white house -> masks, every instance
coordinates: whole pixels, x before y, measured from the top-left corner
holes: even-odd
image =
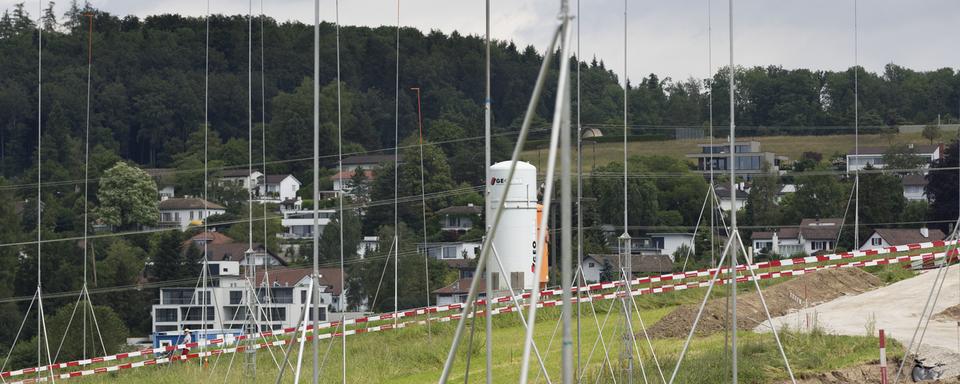
[[[248,189],[252,188],[256,189],[259,185],[263,177],[263,173],[257,170],[253,170],[252,172],[248,172],[246,168],[241,169],[232,169],[222,170],[219,175],[220,177],[220,182],[225,185],[236,185],[244,189]]]
[[[660,252],[660,254],[668,256],[672,259],[675,252],[683,246],[689,247],[690,251],[695,251],[694,242],[694,233],[649,233],[648,236],[650,237],[653,247],[657,248]]]
[[[350,195],[352,192],[354,187],[352,183],[357,172],[363,172],[363,177],[364,183],[369,183],[374,179],[375,175],[373,170],[364,168],[362,169],[356,168],[337,173],[329,177],[333,184],[333,190],[338,191],[342,190],[345,194]]]
[[[433,291],[435,295],[435,305],[441,306],[465,302],[468,296],[470,287],[474,278],[468,277],[466,278],[460,278],[449,285]],[[478,299],[484,298],[485,296],[484,292],[478,292]],[[482,278],[479,282],[480,286],[483,287],[485,282]]]
[[[465,206],[451,206],[435,211],[440,218],[441,231],[463,233],[473,228],[475,222],[479,221],[480,216],[482,209],[471,203]]]
[[[161,199],[166,198],[171,198],[175,197],[175,186],[173,181],[175,180],[175,170],[168,168],[149,168],[144,170],[147,174],[153,178],[157,186],[159,198]]]
[[[861,250],[866,250],[882,248],[892,246],[944,240],[945,236],[942,230],[923,228],[876,228],[873,232],[860,247]]]
[[[159,223],[161,227],[179,226],[183,231],[188,228],[191,224],[196,224],[200,223],[210,216],[226,213],[226,210],[223,206],[197,198],[165,198],[159,202],[158,206],[160,213]]]
[[[432,258],[440,260],[472,259],[478,256],[481,248],[481,243],[477,242],[435,242],[431,243],[417,243],[417,253],[423,253],[424,249],[427,249],[427,254]]]
[[[732,201],[729,187],[725,186],[719,186],[715,188],[720,208],[724,211],[729,212],[732,207]],[[744,208],[746,204],[749,192],[738,185],[737,190],[736,204],[738,211]]]
[[[363,259],[368,252],[376,252],[379,247],[379,236],[364,236],[358,246],[357,254],[360,259]]]
[[[361,167],[365,170],[371,170],[377,168],[386,163],[393,163],[395,159],[395,154],[389,154],[387,155],[359,155],[346,158],[342,160],[342,167],[344,171],[351,171]],[[401,153],[398,163],[403,163],[403,157]]]
[[[620,255],[612,254],[591,254],[584,257],[581,264],[584,280],[588,283],[600,282],[604,269],[608,268],[613,280],[620,279]],[[672,271],[674,266],[673,261],[667,255],[640,255],[634,254],[632,257],[632,273],[634,276],[644,274],[657,274],[668,273]]]
[[[313,210],[299,210],[295,211],[291,210],[289,211],[283,211],[283,217],[281,220],[281,224],[285,231],[284,233],[277,234],[277,237],[288,239],[303,239],[312,238],[314,225],[314,214]],[[330,222],[336,211],[331,209],[318,210],[318,222],[320,234],[322,234],[323,230]]]
[[[186,327],[192,330],[205,329],[242,329],[247,323],[248,305],[254,305],[258,313],[255,317],[261,330],[273,330],[297,326],[303,315],[312,269],[308,268],[293,269],[279,268],[270,271],[268,281],[262,272],[258,273],[255,298],[251,295],[249,282],[237,271],[230,274],[221,274],[217,285],[206,288],[186,287],[160,288],[159,303],[152,306],[152,331],[157,332],[182,332]],[[320,320],[325,321],[334,295],[331,284],[321,274],[320,295]],[[312,321],[312,313],[308,310],[307,318]]]
[[[758,231],[751,234],[752,246],[755,251],[761,253],[771,253],[787,257],[800,253],[810,255],[823,251],[830,251],[834,249],[844,220],[836,217],[827,219],[803,219],[798,227],[785,227],[773,232]]]
[[[250,252],[250,245],[245,242],[235,242],[237,243],[215,244],[209,244],[207,247],[207,259],[211,262],[237,262],[239,266],[247,266],[252,264],[259,266],[265,265],[276,266],[286,265],[288,261],[270,251],[263,248],[262,244],[257,243],[253,243],[253,252]]]
[[[863,169],[868,165],[876,169],[881,169],[886,167],[883,157],[886,152],[889,148],[885,147],[860,147],[858,152],[854,150],[849,151],[846,157],[846,164],[847,172],[859,171]],[[927,160],[927,166],[931,162],[941,159],[943,150],[942,145],[937,144],[933,145],[922,145],[908,144],[908,148],[914,151],[916,155]]]
[[[925,189],[928,183],[924,175],[910,174],[902,176],[901,182],[903,187],[903,196],[909,201],[926,201],[928,200]]]
[[[258,186],[258,193],[262,200],[274,200],[283,201],[297,198],[297,194],[302,184],[297,178],[289,174],[279,174],[277,175],[268,175],[262,179],[265,181]]]

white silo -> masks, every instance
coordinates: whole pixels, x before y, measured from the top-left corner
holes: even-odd
[[[508,281],[515,290],[524,289],[532,289],[538,280],[537,274],[533,273],[537,249],[536,234],[538,203],[537,196],[538,188],[536,167],[526,162],[518,162],[506,201],[498,230],[492,241],[506,272],[501,276],[499,267],[492,259],[488,267],[493,274],[493,290],[506,290]],[[487,181],[489,186],[486,201],[488,225],[492,225],[505,188],[511,165],[510,161],[495,163],[490,168],[491,179]],[[540,279],[545,281],[545,276]]]

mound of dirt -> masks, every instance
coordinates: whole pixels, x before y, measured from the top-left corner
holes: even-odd
[[[948,308],[934,315],[933,319],[939,321],[960,321],[960,305],[956,305]]]
[[[845,269],[827,270],[801,276],[763,289],[763,296],[773,317],[785,315],[794,310],[832,300],[841,296],[858,294],[875,289],[883,285],[881,280],[875,276],[856,268],[843,268]],[[699,307],[699,304],[680,306],[647,330],[652,337],[684,337],[688,334]],[[767,320],[758,295],[755,290],[751,293],[739,294],[737,299],[738,318],[737,325],[739,329],[750,330]],[[697,328],[697,335],[707,335],[723,331],[727,297],[708,301]],[[718,286],[713,289],[725,289],[727,286]],[[749,284],[753,288],[753,282],[740,284]]]

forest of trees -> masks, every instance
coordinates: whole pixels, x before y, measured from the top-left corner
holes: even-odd
[[[42,16],[43,56],[41,122],[43,146],[37,150],[37,24],[21,3],[2,13],[0,29],[0,202],[0,297],[31,296],[36,289],[36,248],[9,245],[36,239],[36,193],[37,155],[42,155],[42,236],[46,241],[83,236],[83,187],[88,25],[84,13],[94,13],[90,132],[90,220],[124,230],[143,225],[155,211],[117,208],[132,194],[149,197],[151,186],[140,182],[140,168],[176,168],[179,194],[199,194],[202,189],[206,19],[170,15],[118,17],[75,2],[59,10],[50,5]],[[476,186],[482,184],[483,78],[483,40],[479,37],[402,28],[398,85],[395,76],[395,28],[342,27],[341,31],[342,121],[345,154],[392,152],[396,123],[405,162],[399,166],[400,197],[420,196],[420,152],[412,147],[417,141],[417,100],[410,86],[423,89],[424,140],[425,192],[465,191],[428,200],[427,213],[451,204],[483,203]],[[210,168],[247,166],[249,144],[257,154],[264,145],[270,174],[292,173],[301,180],[312,180],[312,26],[269,19],[253,23],[252,113],[247,108],[247,17],[217,15],[210,18],[209,88]],[[853,69],[838,72],[772,67],[737,68],[737,120],[741,134],[826,134],[846,131],[853,120]],[[921,73],[889,63],[882,73],[859,72],[861,125],[868,130],[897,125],[931,123],[939,115],[952,122],[960,97],[960,73],[948,68]],[[196,277],[196,251],[180,252],[185,233],[169,232],[99,238],[90,244],[100,287],[123,286]],[[709,83],[714,81],[717,94],[727,94],[727,71],[720,69],[711,79],[673,79],[650,74],[629,85],[629,117],[636,136],[665,136],[666,128],[707,126],[709,113]],[[665,157],[634,157],[628,162],[632,172],[671,172],[674,178],[636,178],[630,180],[631,225],[693,227],[708,186],[684,161]],[[494,159],[507,159],[543,55],[533,47],[520,47],[509,41],[497,41],[492,50]],[[756,180],[758,191],[742,213],[750,226],[778,225],[805,216],[842,214],[849,191],[848,182],[832,176],[806,176],[792,200],[776,205],[759,199],[772,196],[774,180]],[[581,59],[582,122],[617,134],[621,128],[623,93],[617,75],[598,58]],[[324,23],[321,27],[320,151],[324,164],[333,165],[338,151],[334,25]],[[595,177],[583,188],[589,197],[605,197],[585,203],[586,250],[602,252],[606,244],[598,229],[601,224],[620,225],[622,188],[619,177]],[[355,245],[361,235],[402,233],[403,238],[420,238],[423,226],[420,205],[400,206],[400,229],[391,228],[393,206],[370,204],[362,220],[353,211],[344,219],[346,240]],[[83,245],[75,241],[51,241],[43,245],[43,287],[46,292],[66,292],[80,289]],[[149,331],[149,308],[156,290],[121,291],[98,309],[138,335]],[[393,199],[393,167],[383,168],[355,203]],[[877,210],[869,220],[927,216],[927,208],[911,207],[895,199]],[[362,277],[379,274],[387,258],[371,258],[379,261],[352,268],[352,296],[374,291]],[[246,192],[211,189],[211,199],[227,206],[229,215],[238,213]],[[895,181],[887,175],[864,177],[862,189],[886,199]],[[0,303],[0,321],[19,325],[28,302]],[[552,84],[548,84],[534,120],[539,128],[548,122],[553,101]],[[423,289],[415,278],[403,294],[404,305],[421,305]],[[713,100],[714,124],[723,125],[728,118],[726,97]],[[327,240],[320,242],[320,257],[334,259],[339,245]],[[11,344],[16,327],[0,328],[0,347]],[[623,164],[598,165],[595,175],[618,174]],[[70,309],[74,298],[53,298],[45,306]],[[430,267],[438,281],[446,278],[442,267]],[[28,321],[23,335],[36,335],[35,325]],[[252,144],[248,142],[248,117],[254,122]],[[399,90],[399,117],[394,114],[396,86]],[[241,223],[227,232],[245,236]],[[830,166],[818,158],[810,169]],[[341,231],[338,218],[328,231]],[[427,222],[427,232],[433,234],[437,225]],[[947,197],[956,189],[935,192]],[[163,267],[144,271],[146,264]],[[265,60],[260,61],[261,36]]]

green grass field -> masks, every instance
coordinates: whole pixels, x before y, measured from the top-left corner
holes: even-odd
[[[415,383],[436,382],[451,344],[455,323],[435,323],[428,335],[426,326],[414,326],[405,329],[347,337],[347,374],[349,383]],[[874,337],[825,335],[821,332],[801,333],[786,331],[782,337],[794,371],[801,376],[867,363],[877,359],[877,341]],[[598,330],[609,312],[609,318],[602,330],[619,383],[623,372],[618,367],[622,349],[623,322],[619,302],[596,302],[596,319],[589,303],[582,304],[581,343],[585,382],[613,382],[610,365],[603,365],[603,349],[598,346],[591,358],[590,353],[598,341]],[[237,355],[231,366],[229,354],[210,360],[207,367],[202,368],[195,362],[182,362],[156,367],[149,367],[71,380],[86,383],[240,382],[244,371],[243,355]],[[762,383],[786,379],[787,375],[772,335],[741,331],[741,380],[746,383]],[[723,381],[728,371],[723,333],[694,339],[676,382],[691,383],[711,383]],[[494,318],[494,338],[493,371],[495,382],[517,382],[522,354],[524,331],[516,313],[499,315]],[[557,307],[538,311],[536,338],[552,382],[559,377],[560,334],[554,335],[561,312]],[[637,297],[637,306],[641,309],[644,323],[648,327],[679,305],[700,302],[704,289]],[[484,324],[480,318],[471,344],[462,343],[450,382],[464,382],[467,354],[471,355],[469,382],[484,382]],[[341,339],[320,341],[321,382],[339,382],[341,369]],[[669,378],[684,340],[671,338],[654,340],[653,345],[664,373]],[[270,354],[263,349],[258,353],[257,382],[274,382],[278,369]],[[660,382],[659,374],[643,338],[637,340],[643,355],[642,363],[650,382]],[[313,365],[308,343],[303,365],[308,368]],[[531,381],[541,373],[534,358],[531,368]],[[898,345],[888,348],[892,357],[901,353]],[[636,382],[640,382],[642,373],[638,364],[635,369]],[[634,317],[635,332],[640,333],[638,318]],[[283,382],[293,382],[293,376],[288,372]],[[723,292],[715,292],[714,297],[721,297]]]
[[[824,135],[822,136],[782,136],[738,137],[738,141],[757,141],[761,143],[761,150],[786,156],[791,160],[799,159],[803,153],[808,151],[821,153],[825,160],[835,153],[845,154],[854,148],[854,135]],[[708,142],[704,140],[695,140],[632,141],[627,143],[630,156],[645,156],[662,155],[686,160],[685,154],[699,152],[698,144]],[[583,165],[585,170],[591,170],[594,164],[601,166],[613,161],[623,162],[623,142],[590,143],[586,141],[583,145]],[[928,144],[929,141],[921,137],[920,133],[901,133],[897,134],[882,134],[860,135],[859,139],[861,147],[874,146],[885,146],[901,143]],[[547,149],[527,149],[521,155],[522,160],[530,162],[543,170],[546,165]],[[722,143],[724,139],[716,139],[714,143]],[[538,143],[537,147],[542,148],[547,145]]]

